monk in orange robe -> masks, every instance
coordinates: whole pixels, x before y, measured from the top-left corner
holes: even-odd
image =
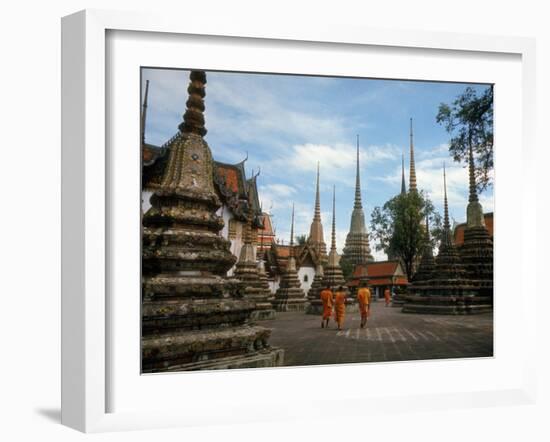
[[[370,311],[371,293],[368,287],[366,282],[362,282],[361,286],[358,290],[357,294],[357,298],[360,310],[361,316],[361,320],[360,327],[363,328],[365,327]]]
[[[322,328],[327,327],[328,329],[328,325],[332,311],[333,305],[333,295],[332,291],[328,285],[327,287],[320,292],[320,297],[323,304],[323,309],[321,326]]]
[[[343,286],[340,286],[338,290],[336,291],[334,300],[335,316],[336,321],[338,325],[338,330],[341,330],[344,320],[345,314],[345,310],[346,294],[344,290]]]
[[[390,289],[386,287],[385,292],[384,290],[385,306],[388,307],[391,301],[391,294]]]

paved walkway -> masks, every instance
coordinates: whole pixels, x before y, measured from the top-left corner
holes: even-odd
[[[273,329],[270,344],[285,349],[285,366],[341,363],[395,361],[472,357],[487,357],[493,355],[493,325],[492,314],[465,316],[453,316],[406,314],[402,313],[400,308],[385,307],[383,302],[375,302],[366,329],[359,329],[360,318],[359,313],[347,313],[343,331],[337,331],[335,323],[332,319],[328,329],[321,329],[320,324],[321,320],[319,316],[302,313],[277,313],[277,319],[261,322],[265,326]]]

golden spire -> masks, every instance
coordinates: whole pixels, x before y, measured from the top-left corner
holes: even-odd
[[[410,118],[410,167],[409,186],[409,190],[413,192],[417,191],[416,175],[415,166],[414,154],[413,133],[413,120],[414,119]]]
[[[360,176],[359,153],[359,135],[357,135],[356,161],[356,181],[355,194],[354,209],[361,209],[362,207],[361,197],[360,180]]]
[[[319,222],[321,221],[320,200],[320,171],[319,169],[320,165],[318,161],[317,168],[316,189],[315,209],[314,210],[314,221],[318,221]]]

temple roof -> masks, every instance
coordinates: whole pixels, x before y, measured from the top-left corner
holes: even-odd
[[[270,248],[266,255],[267,263],[271,274],[282,274],[285,270],[290,256],[291,246],[272,243]],[[292,246],[296,262],[297,269],[301,267],[310,261],[314,267],[321,263],[320,258],[314,248],[313,248],[308,244],[303,244],[301,245],[294,245]]]
[[[247,188],[248,186],[245,174],[244,165],[244,161],[236,164],[231,164],[214,161],[215,171],[215,180],[226,187],[230,191],[245,199],[247,198]]]
[[[261,211],[256,179],[257,175],[247,179],[244,166],[246,159],[236,164],[231,164],[214,161],[214,182],[223,202],[239,220],[246,221],[246,212],[248,208],[248,197],[250,193],[252,207],[256,215],[253,225],[258,228],[262,225]],[[180,131],[160,147],[146,143],[142,144],[142,189],[147,190],[154,190],[160,182],[163,176],[166,165],[168,161],[171,147],[181,136]]]
[[[387,260],[357,265],[354,270],[348,286],[354,286],[358,285],[360,279],[365,273],[365,266],[369,281],[369,285],[404,285],[408,284],[406,276],[398,260]]]

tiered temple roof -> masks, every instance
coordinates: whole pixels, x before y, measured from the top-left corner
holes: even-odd
[[[214,167],[210,149],[203,137],[206,133],[203,115],[206,77],[204,71],[191,71],[188,90],[189,96],[183,122],[179,127],[180,135],[171,145],[165,170],[151,198],[152,207],[143,215],[142,260],[142,371],[149,372],[277,366],[282,364],[283,352],[267,345],[271,330],[248,323],[255,303],[237,296],[239,281],[225,276],[236,260],[229,250],[229,242],[219,235],[224,222],[216,213],[222,204],[213,184]]]
[[[359,135],[357,138],[356,180],[354,205],[351,217],[350,229],[346,238],[342,259],[354,266],[374,261],[371,251],[365,221],[365,217],[362,206],[361,195],[360,177],[359,154]]]

